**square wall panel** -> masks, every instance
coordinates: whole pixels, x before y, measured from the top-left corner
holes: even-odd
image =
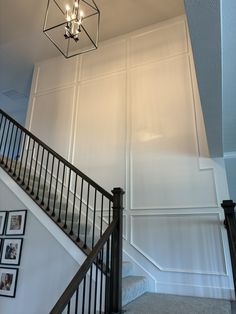
[[[80,85],[78,115],[74,156],[74,161],[75,165],[109,191],[116,186],[124,187],[125,169],[125,150],[126,128],[126,113],[125,104],[126,88],[125,90],[126,78],[124,73],[110,76],[110,77],[87,82]]]
[[[58,90],[54,92],[42,95],[35,97],[30,126],[30,131],[37,136],[50,147],[63,156],[63,157],[68,158],[69,147],[71,138],[70,138],[72,122],[73,112],[74,88],[69,88]]]
[[[35,93],[46,91],[50,89],[56,88],[71,84],[75,82],[76,76],[76,70],[77,58],[68,59],[68,60],[63,57],[59,57],[45,61],[41,63],[37,66],[38,72],[38,77],[35,89]]]

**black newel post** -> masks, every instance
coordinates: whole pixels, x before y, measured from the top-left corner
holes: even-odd
[[[229,245],[231,257],[232,271],[233,271],[234,285],[236,288],[236,226],[235,213],[234,209],[236,205],[232,200],[224,200],[221,205],[224,210],[225,216],[225,221],[224,223],[227,230]]]
[[[120,188],[114,188],[112,191],[114,197],[113,208],[113,220],[117,219],[117,223],[116,227],[112,236],[111,259],[111,271],[110,292],[110,309],[109,313],[120,314],[122,311],[122,257],[123,247],[122,243],[123,231],[123,199],[124,191]]]

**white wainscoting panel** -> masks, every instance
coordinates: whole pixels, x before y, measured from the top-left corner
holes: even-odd
[[[92,52],[87,54],[84,54],[82,58],[82,80],[86,80],[102,75],[120,71],[125,70],[126,64],[126,41],[122,39],[121,41],[103,44],[100,45],[98,50]]]
[[[77,128],[76,131],[75,146],[73,162],[80,169],[95,180],[109,191],[116,186],[120,186],[124,187],[125,169],[125,136],[126,132],[125,113],[126,78],[124,72],[104,78],[85,82],[80,85],[78,112],[78,119],[76,123]]]
[[[165,271],[222,275],[226,275],[226,269],[220,224],[219,216],[216,214],[193,214],[181,215],[177,214],[155,215],[133,215],[131,219],[132,240],[131,243],[161,270]]]
[[[155,291],[179,294],[188,294],[200,296],[232,298],[233,294],[233,284],[227,237],[223,224],[223,211],[219,208],[221,200],[229,197],[224,164],[221,160],[212,160],[208,155],[208,149],[190,41],[188,35],[186,18],[182,16],[100,43],[98,50],[66,61],[60,57],[36,64],[32,87],[28,115],[28,125],[30,130],[108,191],[119,185],[126,190],[124,217],[124,250],[138,265],[137,269],[141,269],[151,281],[156,283]]]
[[[163,59],[182,53],[187,52],[186,24],[183,20],[181,21],[179,20],[169,25],[165,23],[159,25],[159,27],[155,27],[131,37],[131,65],[138,65],[150,61],[155,61],[165,58]]]
[[[37,80],[35,92],[42,92],[54,88],[62,87],[62,86],[74,83],[76,79],[76,73],[78,58],[72,58],[67,60],[63,57],[59,57],[54,59],[48,60],[43,62],[38,65],[38,80]]]
[[[215,182],[211,170],[202,172],[199,168],[197,143],[191,81],[189,74],[189,66],[188,57],[184,55],[132,70],[131,75],[131,110],[132,114],[131,169],[131,208],[136,209],[170,207],[181,207],[216,206]],[[208,193],[201,187],[208,186]]]
[[[63,157],[68,158],[68,154],[70,145],[70,137],[71,127],[73,120],[73,118],[74,86],[69,88],[59,89],[49,93],[38,95],[34,97],[34,104],[32,112],[31,117],[30,131],[51,147],[53,149],[63,156]]]

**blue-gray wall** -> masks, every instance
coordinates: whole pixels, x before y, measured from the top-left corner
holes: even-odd
[[[222,74],[223,98],[223,136],[226,168],[229,188],[230,196],[236,202],[236,35],[235,37],[236,29],[236,0],[223,0],[222,3]]]
[[[206,130],[208,140],[209,150],[212,157],[221,156],[223,155],[222,135],[222,104],[221,71],[221,12],[220,0],[185,0],[186,15],[187,15],[193,51],[199,87],[200,95]]]

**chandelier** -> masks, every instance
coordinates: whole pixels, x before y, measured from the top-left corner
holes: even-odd
[[[50,40],[65,57],[69,58],[98,48],[98,41],[100,17],[100,12],[96,4],[93,0],[48,0],[48,3],[45,18],[43,31]]]

